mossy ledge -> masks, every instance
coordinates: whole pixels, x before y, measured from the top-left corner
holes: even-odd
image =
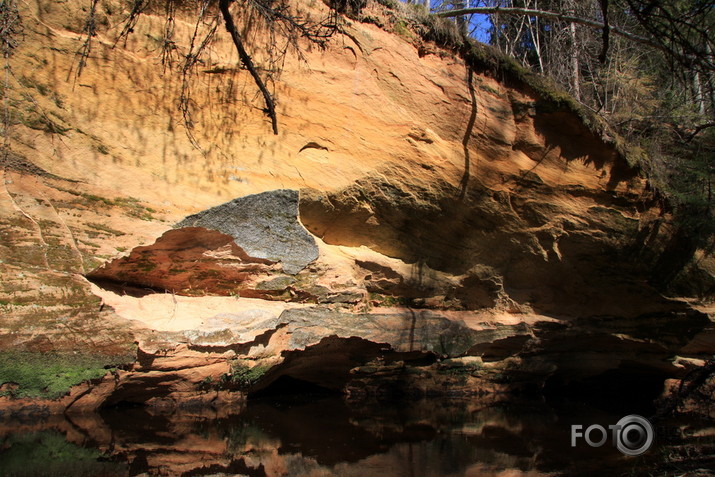
[[[134,356],[118,356],[114,357],[77,353],[43,353],[24,351],[0,352],[0,396],[5,396],[13,398],[34,398],[57,399],[68,393],[72,387],[87,381],[99,379],[116,369],[135,360]]]

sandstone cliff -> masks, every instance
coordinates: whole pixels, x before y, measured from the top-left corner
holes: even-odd
[[[364,13],[372,23],[346,19],[328,46],[289,54],[275,83],[281,134],[273,136],[247,71],[240,69],[229,37],[217,33],[202,64],[186,79],[176,70],[194,29],[190,10],[176,13],[174,63],[161,63],[159,44],[165,26],[163,11],[146,11],[125,41],[115,43],[127,13],[124,2],[102,2],[89,60],[78,76],[76,52],[83,44],[81,3],[38,0],[22,4],[25,36],[13,59],[5,89],[13,121],[9,133],[12,152],[3,159],[0,223],[1,296],[0,339],[7,361],[49,352],[50,360],[73,353],[90,358],[95,377],[62,396],[37,385],[44,406],[82,410],[126,401],[171,406],[188,402],[223,404],[283,383],[308,383],[362,398],[372,395],[477,394],[633,388],[655,398],[664,383],[712,353],[712,308],[665,296],[648,284],[650,268],[670,237],[669,216],[652,200],[646,183],[615,149],[574,114],[526,84],[490,70],[469,72],[462,58],[396,26],[396,15],[375,2]],[[3,378],[4,408],[22,407],[24,376]],[[185,81],[189,81],[193,127],[188,131],[178,105]],[[311,15],[325,15],[324,5],[305,5]],[[701,274],[713,265],[701,258]],[[258,59],[270,53],[257,46]]]

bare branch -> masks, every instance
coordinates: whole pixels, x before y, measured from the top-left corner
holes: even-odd
[[[90,9],[83,31],[86,35],[86,38],[83,44],[76,53],[79,59],[75,73],[75,80],[80,77],[83,70],[86,65],[87,60],[91,52],[92,44],[92,40],[96,35],[96,10],[99,0],[91,0]]]
[[[695,127],[693,131],[685,138],[686,142],[689,142],[693,140],[698,134],[707,129],[715,127],[715,122],[706,122],[708,123],[701,124]]]
[[[656,0],[650,0],[646,2],[635,0],[626,0],[627,5],[643,29],[648,32],[664,51],[671,53],[673,57],[687,67],[696,65],[709,70],[715,70],[715,59],[712,54],[711,47],[715,46],[709,27],[713,23],[705,20],[711,13],[711,7],[705,7],[705,3],[690,11],[680,10],[673,6],[666,8],[663,3]],[[676,49],[682,50],[683,54],[673,54]]]
[[[269,24],[277,23],[285,25],[285,36],[290,37],[295,37],[295,33],[302,37],[307,39],[312,42],[322,46],[336,33],[338,28],[337,15],[331,15],[325,20],[319,23],[316,23],[288,12],[288,3],[282,3],[268,2],[265,0],[250,0],[251,5],[264,19]]]
[[[124,23],[124,26],[121,32],[113,44],[113,49],[123,38],[125,46],[128,37],[133,31],[140,16],[149,5],[151,0],[134,0],[133,3],[132,9],[127,19]]]
[[[200,150],[202,150],[192,133],[193,123],[191,112],[191,78],[193,74],[195,65],[198,63],[204,50],[208,47],[218,27],[218,19],[216,16],[208,25],[209,30],[204,36],[200,44],[196,46],[201,26],[204,22],[209,5],[210,0],[203,0],[201,4],[199,13],[190,42],[189,50],[185,56],[181,70],[182,86],[179,101],[179,105],[187,135],[193,146]]]
[[[173,65],[173,55],[177,47],[174,40],[175,25],[175,21],[174,17],[175,13],[175,0],[167,0],[166,6],[165,19],[166,17],[162,39],[162,47],[161,62],[165,72],[167,66],[170,67]]]
[[[278,135],[278,127],[274,101],[272,96],[256,69],[250,56],[245,49],[241,36],[237,29],[230,11],[230,5],[233,0],[219,0],[219,7],[225,23],[226,29],[231,36],[238,53],[240,60],[252,76],[256,85],[262,93],[266,105],[264,111],[271,121],[274,134]]]

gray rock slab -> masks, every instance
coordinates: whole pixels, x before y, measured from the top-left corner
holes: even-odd
[[[296,274],[317,258],[319,253],[314,237],[303,227],[298,218],[298,190],[280,189],[241,197],[190,216],[175,225],[175,228],[186,227],[201,227],[220,231],[233,237],[235,241],[249,256],[280,262],[285,272],[291,274]]]

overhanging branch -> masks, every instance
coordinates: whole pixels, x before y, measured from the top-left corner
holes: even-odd
[[[233,0],[219,0],[219,7],[227,29],[237,50],[240,60],[252,76],[256,85],[262,93],[266,106],[264,110],[271,120],[273,132],[276,136],[278,133],[278,127],[274,101],[272,96],[256,69],[250,56],[244,47],[243,42],[234,22],[229,7]]]

